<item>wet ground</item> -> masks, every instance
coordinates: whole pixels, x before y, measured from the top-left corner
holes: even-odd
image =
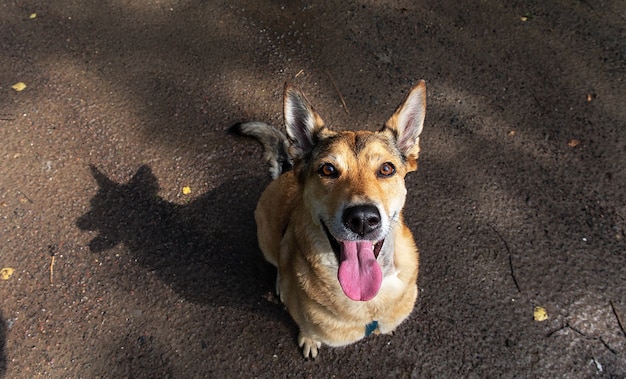
[[[0,269],[0,295],[0,377],[12,378],[373,377],[517,377],[626,378],[626,7],[623,1],[430,2],[422,1],[124,1],[0,1]],[[269,179],[257,143],[225,134],[232,123],[253,119],[280,124],[282,83],[290,79],[303,88],[329,125],[338,129],[380,127],[416,80],[424,78],[428,86],[428,107],[419,170],[406,178],[409,191],[405,215],[421,250],[420,293],[414,313],[392,336],[373,336],[346,348],[323,348],[317,361],[304,361],[296,344],[297,328],[272,293],[274,272],[259,256],[252,213],[257,199]],[[544,307],[549,318],[535,322],[534,307]],[[20,91],[11,88],[20,81],[27,86]]]

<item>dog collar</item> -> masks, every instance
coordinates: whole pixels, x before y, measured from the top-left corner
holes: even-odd
[[[373,333],[378,329],[378,321],[373,321],[371,322],[365,326],[365,336],[369,336]]]

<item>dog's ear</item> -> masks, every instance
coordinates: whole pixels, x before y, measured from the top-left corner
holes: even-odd
[[[290,83],[286,83],[284,90],[284,117],[287,135],[290,141],[290,154],[292,159],[300,159],[307,155],[313,148],[319,136],[319,132],[324,129],[324,122],[308,101],[303,93],[296,87]]]
[[[391,132],[396,140],[396,144],[400,151],[406,158],[409,165],[409,171],[414,171],[417,167],[417,160],[419,153],[419,137],[422,132],[426,109],[426,88],[424,80],[420,80],[411,90],[403,102],[381,130],[383,132]]]

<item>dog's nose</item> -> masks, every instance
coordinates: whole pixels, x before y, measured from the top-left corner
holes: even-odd
[[[343,215],[343,224],[349,229],[360,236],[364,236],[369,233],[379,228],[381,224],[381,218],[377,207],[370,205],[360,205],[346,208]]]

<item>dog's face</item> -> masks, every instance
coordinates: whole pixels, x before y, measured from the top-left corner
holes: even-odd
[[[383,239],[390,229],[390,223],[398,219],[403,206],[406,193],[404,179],[407,169],[405,162],[387,134],[366,132],[344,132],[320,141],[310,158],[303,166],[302,176],[307,175],[303,183],[305,196],[305,201],[309,202],[311,211],[315,213],[314,219],[323,223],[333,237],[339,241],[355,241],[364,240],[376,242]]]
[[[313,220],[320,228],[337,257],[339,282],[345,294],[352,299],[364,301],[372,299],[377,293],[380,287],[385,268],[392,267],[393,246],[384,243],[395,223],[401,222],[401,214],[406,195],[404,178],[407,173],[416,169],[419,150],[418,142],[424,119],[425,105],[425,86],[421,81],[411,91],[402,105],[379,131],[334,132],[325,127],[321,118],[299,90],[287,85],[285,92],[285,114],[286,128],[291,144],[290,152],[294,160],[294,169],[303,187],[304,200]]]

